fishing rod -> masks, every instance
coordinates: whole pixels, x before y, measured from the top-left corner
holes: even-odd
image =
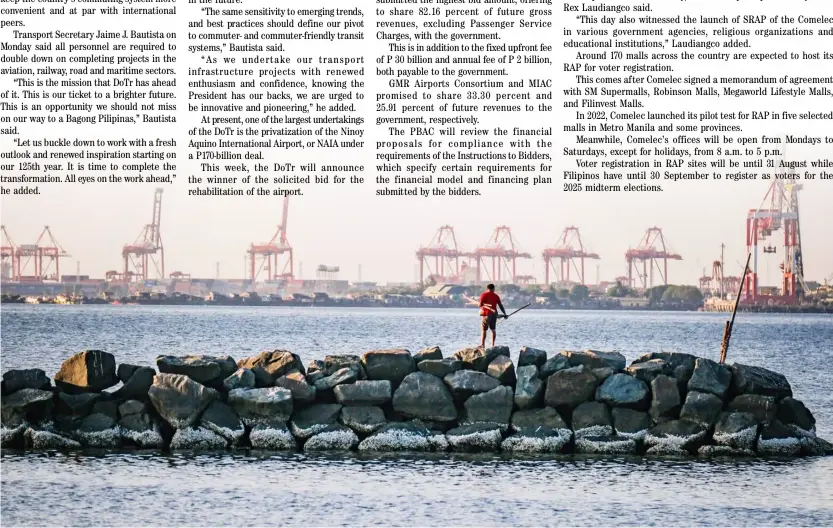
[[[531,303],[529,303],[517,309],[509,314],[503,315],[498,315],[498,318],[507,318],[510,316],[515,314],[531,305]]]

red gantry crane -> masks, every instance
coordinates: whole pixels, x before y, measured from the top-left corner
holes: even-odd
[[[629,286],[634,287],[633,274],[634,265],[635,261],[640,282],[641,288],[649,288],[654,286],[654,274],[655,268],[660,277],[663,284],[668,285],[668,260],[682,260],[681,255],[672,252],[664,236],[661,227],[652,227],[647,229],[646,233],[635,249],[628,249],[625,256],[628,266],[628,276]],[[642,262],[642,273],[639,273],[639,262]]]
[[[156,188],[154,197],[152,222],[144,227],[133,244],[123,246],[122,255],[124,264],[121,279],[143,281],[149,279],[149,263],[153,265],[158,279],[164,279],[164,251],[160,232],[161,218],[161,207],[163,188]]]
[[[14,266],[16,247],[13,241],[6,230],[5,226],[0,226],[0,276],[5,279],[7,274],[9,279],[13,280],[16,275],[16,271]]]
[[[419,275],[421,284],[425,284],[427,280],[433,280],[437,283],[457,283],[460,279],[460,258],[464,256],[459,250],[454,229],[451,225],[444,225],[439,228],[427,246],[421,246],[416,253],[420,268]],[[426,269],[428,273],[426,278]]]
[[[589,251],[583,245],[578,227],[570,226],[564,229],[557,245],[553,247],[545,249],[542,254],[545,266],[545,284],[550,285],[550,271],[555,272],[556,280],[560,283],[571,283],[571,269],[575,272],[579,284],[586,285],[585,276],[585,259],[600,259],[599,255]],[[555,266],[558,261],[558,267]]]
[[[287,229],[289,197],[285,196],[283,203],[282,223],[278,225],[277,230],[268,243],[255,245],[253,242],[247,252],[250,266],[250,277],[253,287],[265,267],[266,275],[266,281],[283,280],[294,280],[293,265],[293,249],[287,238]]]
[[[517,259],[531,259],[532,255],[526,252],[521,252],[508,226],[503,225],[496,227],[488,242],[482,247],[477,248],[474,252],[462,255],[475,258],[477,269],[477,282],[483,282],[484,278],[483,270],[485,266],[487,279],[496,283],[502,283],[506,279],[512,283],[524,282],[518,274],[516,269]]]
[[[35,243],[16,246],[13,251],[12,266],[12,280],[17,281],[35,282],[60,281],[60,259],[70,257],[69,253],[63,249],[50,230],[49,226],[45,226]],[[3,254],[7,252],[5,245]]]
[[[746,280],[744,297],[740,300],[747,304],[798,304],[807,287],[804,281],[799,219],[798,193],[802,188],[791,172],[786,179],[777,179],[773,180],[760,206],[748,212],[746,223],[746,239],[748,251],[752,256],[752,262]],[[779,265],[782,276],[780,294],[763,292],[759,282],[758,266],[759,262],[758,248],[761,241],[765,240],[778,230],[783,230],[782,261]],[[763,254],[774,254],[778,251],[776,246],[770,244],[763,247]]]

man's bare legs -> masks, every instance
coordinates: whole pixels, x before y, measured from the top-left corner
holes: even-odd
[[[492,348],[494,348],[496,339],[496,330],[492,330],[492,341],[491,339]]]
[[[481,337],[480,348],[485,348],[485,343],[487,331],[485,324],[481,330]]]

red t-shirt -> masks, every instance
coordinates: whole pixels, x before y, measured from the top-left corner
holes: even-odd
[[[493,310],[496,315],[498,310],[498,306],[501,302],[500,297],[496,293],[489,291],[485,291],[480,297],[481,316],[489,315]],[[483,305],[490,305],[491,311],[487,308]]]

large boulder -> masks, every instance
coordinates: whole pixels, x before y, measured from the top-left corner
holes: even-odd
[[[293,412],[293,404],[292,393],[288,390],[281,387],[268,387],[270,388],[246,389],[234,389],[228,393],[228,402],[246,425],[251,426],[268,423],[282,423],[287,421]]]
[[[572,415],[572,426],[574,434],[576,438],[583,436],[601,436],[612,435],[613,431],[610,413],[606,405],[600,402],[584,402],[575,408]]]
[[[562,353],[557,354],[550,358],[540,367],[539,372],[540,377],[544,380],[556,372],[571,368],[571,366],[567,354],[562,352]]]
[[[201,425],[212,431],[218,435],[224,438],[233,445],[237,445],[245,434],[245,428],[239,417],[232,407],[218,400],[214,400],[206,409],[201,418]]]
[[[627,408],[617,407],[612,410],[613,426],[616,434],[622,437],[632,438],[636,440],[643,440],[653,425],[652,419],[648,413]]]
[[[626,359],[620,352],[610,352],[589,350],[583,351],[563,351],[567,356],[570,365],[574,367],[582,365],[586,365],[592,369],[608,367],[614,370],[614,372],[621,372],[626,367]]]
[[[227,447],[227,440],[209,429],[204,427],[189,427],[177,429],[170,442],[170,449],[175,450],[188,450],[199,451],[204,450],[211,451],[222,450]]]
[[[391,381],[387,380],[359,380],[352,384],[347,384],[337,385],[334,389],[334,393],[339,403],[346,406],[372,406],[386,404],[391,398],[392,394]]]
[[[504,439],[500,446],[502,451],[506,452],[525,453],[558,453],[567,445],[572,437],[571,431],[568,429],[564,432],[542,427],[526,429],[513,434]]]
[[[655,359],[638,363],[634,363],[625,369],[625,372],[649,385],[655,378],[660,375],[668,372],[668,368],[664,360],[660,359]]]
[[[459,426],[446,432],[446,437],[450,446],[456,451],[467,452],[490,452],[498,450],[503,439],[499,425],[484,423],[474,423]]]
[[[688,393],[684,404],[680,413],[680,419],[689,421],[701,424],[708,428],[713,425],[721,413],[723,406],[723,400],[712,394],[693,391]]]
[[[363,367],[361,357],[354,355],[344,354],[342,355],[327,355],[322,362],[316,363],[315,367],[318,367],[318,371],[322,373],[324,377],[330,376],[342,369],[347,368],[355,372],[355,379],[366,379],[366,374]]]
[[[28,388],[24,388],[2,398],[2,424],[7,427],[15,427],[22,424],[24,420],[29,423],[36,424],[50,419],[54,404],[54,393],[50,391]]]
[[[574,407],[593,398],[597,384],[597,380],[589,366],[581,365],[556,372],[547,378],[547,385],[544,398],[547,405],[555,407]]]
[[[672,420],[661,423],[649,430],[644,440],[645,444],[651,447],[658,447],[673,451],[695,449],[706,440],[708,430],[704,425],[684,420]]]
[[[317,379],[314,383],[315,391],[326,391],[334,389],[337,385],[353,383],[358,380],[358,375],[355,369],[348,367],[343,367],[330,375]]]
[[[408,350],[400,349],[390,349],[388,350],[378,350],[366,352],[362,355],[362,363],[368,380],[385,380],[390,382],[392,386],[397,387],[406,376],[416,370],[414,359]]]
[[[386,419],[383,411],[380,407],[372,406],[351,406],[341,408],[340,422],[360,434],[370,434],[376,431],[386,424]]]
[[[658,423],[667,419],[673,419],[678,418],[682,402],[678,384],[676,379],[665,375],[658,375],[652,380],[651,385],[652,401],[651,399],[650,413],[653,420]]]
[[[740,412],[723,412],[715,425],[713,436],[714,441],[718,444],[739,449],[754,449],[758,433],[758,422],[752,414]]]
[[[315,401],[317,392],[315,387],[309,384],[304,375],[299,370],[292,370],[275,380],[274,386],[284,388],[290,391],[295,402],[302,404],[310,404]]]
[[[359,438],[353,430],[337,423],[327,430],[316,434],[306,441],[303,448],[305,452],[322,451],[344,451],[354,449],[359,443]]]
[[[504,426],[508,425],[512,413],[513,405],[513,392],[510,386],[500,386],[487,392],[473,395],[466,400],[464,404],[464,415],[462,421],[465,423],[496,423]]]
[[[597,380],[598,383],[602,383],[608,378],[614,375],[616,373],[609,367],[604,367],[602,368],[592,369],[592,371]]]
[[[711,360],[699,358],[696,361],[694,370],[687,387],[689,391],[695,391],[713,394],[719,398],[724,399],[729,389],[732,377],[731,371],[727,368]]]
[[[42,369],[19,369],[17,370],[10,370],[2,374],[3,394],[11,394],[22,389],[26,389],[47,390],[52,386],[49,378]]]
[[[501,355],[509,357],[510,353],[508,347],[502,346],[488,348],[469,348],[463,349],[455,353],[452,357],[463,362],[464,368],[478,371],[485,372],[489,364],[497,357]]]
[[[731,366],[732,376],[732,389],[735,394],[755,394],[774,397],[776,401],[792,395],[791,387],[786,377],[781,374],[761,367],[749,366],[736,363]]]
[[[301,440],[306,440],[317,434],[331,430],[337,425],[342,408],[341,404],[316,404],[296,412],[292,417],[291,426],[291,430],[294,436]]]
[[[757,447],[757,454],[767,456],[798,456],[801,452],[801,441],[793,432],[776,419],[765,425],[764,425],[758,438]]]
[[[570,435],[571,431],[569,427],[556,410],[551,407],[546,407],[539,409],[518,411],[512,414],[511,421],[511,430],[517,432],[529,432],[541,429],[558,432],[558,434],[565,434]]]
[[[652,352],[640,356],[632,362],[632,366],[636,364],[658,359],[663,360],[667,366],[666,374],[677,380],[681,385],[680,389],[684,389],[693,373],[697,357],[690,354],[674,352]]]
[[[117,368],[117,376],[122,383],[126,383],[137,369],[142,368],[142,366],[125,363],[120,363]]]
[[[102,398],[102,393],[88,393],[72,394],[60,392],[58,394],[56,414],[71,417],[82,417],[91,413],[95,403]]]
[[[424,348],[418,352],[414,356],[414,361],[417,365],[421,362],[427,360],[442,360],[443,358],[442,352],[439,346],[434,346],[430,347]]]
[[[235,372],[223,380],[223,386],[226,392],[239,388],[244,389],[252,389],[256,387],[256,378],[254,372],[247,368],[238,368]]]
[[[374,451],[383,452],[406,451],[429,451],[434,449],[433,434],[425,427],[414,422],[392,422],[384,425],[373,434],[362,441],[358,447],[358,451]],[[407,383],[407,376],[400,388]],[[408,377],[416,375],[412,374]]]
[[[619,373],[608,377],[596,391],[596,400],[606,403],[614,407],[625,407],[639,409],[643,409],[647,408],[650,393],[647,385],[642,381],[627,374]]]
[[[157,425],[147,411],[147,407],[144,402],[137,400],[128,400],[119,406],[119,411],[120,419],[118,423],[122,438],[127,440],[142,448],[163,448],[165,443]]]
[[[812,414],[802,402],[791,397],[787,397],[779,402],[777,417],[780,422],[800,436],[815,436],[816,430],[815,426],[816,422]]]
[[[463,368],[463,363],[459,360],[451,358],[446,358],[442,359],[426,359],[421,361],[417,364],[417,368],[421,371],[431,374],[440,378],[444,378],[446,375],[451,374],[460,370]]]
[[[168,355],[160,355],[156,360],[158,369],[161,373],[178,374],[184,375],[199,383],[206,385],[216,385],[221,386],[223,380],[235,372],[237,368],[235,361],[230,356],[218,357],[203,355],[174,356]]]
[[[256,386],[260,388],[273,386],[275,380],[293,370],[298,370],[301,374],[305,374],[305,370],[299,356],[288,351],[282,350],[275,350],[271,351],[264,351],[256,356],[242,359],[237,362],[237,367],[250,369],[255,375]],[[233,368],[231,372],[235,372]]]
[[[518,367],[533,365],[540,368],[547,362],[547,352],[543,350],[524,346],[520,351],[518,363]]]
[[[527,365],[517,368],[517,379],[515,391],[515,404],[518,409],[528,409],[538,406],[542,400],[544,389],[544,383],[538,376],[538,368],[534,365]]]
[[[63,362],[59,371],[55,376],[55,383],[62,391],[71,393],[88,392],[99,392],[118,384],[120,380],[116,374],[116,361],[112,354],[98,350],[88,350],[77,353]]]
[[[69,449],[76,449],[81,447],[79,442],[50,430],[44,430],[22,426],[17,430],[24,435],[24,440],[26,445],[36,450]],[[8,441],[4,438],[4,447]]]
[[[121,432],[116,422],[112,417],[99,413],[92,413],[82,419],[77,429],[72,432],[73,437],[80,442],[82,446],[89,447],[98,447],[102,448],[119,447],[122,443],[122,437]]]
[[[184,375],[176,374],[160,373],[155,376],[154,381],[148,392],[150,401],[160,416],[175,428],[179,429],[196,425],[204,409],[218,397],[218,392],[199,383]]]
[[[249,435],[249,441],[254,449],[260,449],[272,451],[280,451],[284,450],[291,451],[297,449],[297,442],[284,423],[278,422],[270,422],[268,423],[262,423],[254,426]]]
[[[128,380],[118,389],[113,394],[114,398],[120,400],[135,400],[148,401],[148,391],[153,383],[156,371],[149,367],[137,367],[132,373]]]
[[[768,423],[776,418],[778,411],[778,406],[775,401],[775,398],[771,396],[764,396],[756,394],[743,394],[734,398],[728,405],[728,410],[738,412],[743,412],[752,414],[759,423]]]
[[[462,403],[472,395],[490,391],[501,385],[499,380],[482,372],[470,370],[461,370],[446,376],[443,381],[448,387],[456,402]]]
[[[454,421],[457,417],[457,411],[451,394],[443,381],[435,376],[422,372],[414,372],[405,377],[393,396],[393,410],[408,416],[429,420],[434,420],[443,422]],[[497,380],[489,378],[497,385]]]
[[[488,365],[486,373],[491,376],[497,379],[502,385],[506,385],[514,387],[516,383],[516,374],[513,362],[508,356],[501,355],[496,358]]]
[[[810,456],[833,456],[833,444],[821,438],[813,436],[801,436],[800,441],[802,450],[801,451],[803,455]]]
[[[92,411],[94,413],[99,413],[104,414],[110,417],[114,420],[118,420],[118,412],[119,402],[116,400],[108,398],[101,398],[94,403]]]

